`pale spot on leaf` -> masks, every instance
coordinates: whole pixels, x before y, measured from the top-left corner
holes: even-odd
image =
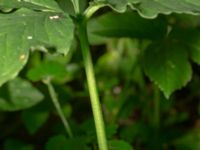
[[[49,16],[49,19],[53,20],[54,19],[59,19],[59,16],[57,15],[53,16]]]
[[[22,55],[21,54],[19,58],[21,61],[25,60],[26,56],[27,55],[23,54]]]
[[[30,40],[34,38],[32,36],[28,36],[27,39]]]

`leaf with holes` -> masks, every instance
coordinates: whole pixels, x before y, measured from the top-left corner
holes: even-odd
[[[166,42],[155,43],[151,44],[146,50],[145,49],[143,63],[144,61],[144,69],[148,77],[157,84],[164,93],[165,97],[167,98],[176,90],[186,85],[187,82],[191,80],[192,72],[190,64],[188,60],[188,57],[187,50],[179,44],[177,44],[170,42],[168,42],[164,41]]]
[[[74,27],[72,20],[70,19],[68,15],[60,13],[46,12],[37,12],[26,9],[20,9],[20,10],[10,14],[0,14],[0,67],[1,65],[0,72],[0,86],[7,81],[15,77],[27,62],[29,52],[29,48],[37,47],[44,49],[43,47],[52,48],[56,49],[60,53],[67,54],[70,48],[73,39],[73,35]]]
[[[126,8],[129,7],[136,11],[142,16],[146,18],[154,18],[159,14],[181,13],[194,14],[200,14],[200,1],[196,0],[95,0],[95,2],[103,2],[111,7],[115,10],[119,12],[124,12],[128,9]]]

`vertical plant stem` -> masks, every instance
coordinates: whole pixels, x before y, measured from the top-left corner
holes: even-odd
[[[45,84],[47,85],[50,96],[55,107],[62,122],[64,126],[66,131],[68,134],[71,139],[73,136],[71,129],[68,122],[65,117],[63,113],[59,102],[54,88],[53,87],[50,81],[46,81]]]
[[[79,17],[81,18],[78,23],[78,30],[80,41],[82,52],[86,74],[89,92],[91,101],[92,109],[94,117],[98,142],[99,148],[101,150],[108,150],[106,137],[104,124],[102,112],[99,99],[96,83],[95,78],[92,60],[91,56],[90,51],[87,33],[86,26],[86,21],[85,17],[81,17],[83,16]]]

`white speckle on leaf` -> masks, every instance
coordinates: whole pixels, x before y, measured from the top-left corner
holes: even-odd
[[[57,15],[53,16],[49,16],[49,19],[53,20],[54,19],[59,19],[59,16]]]
[[[31,36],[27,36],[28,41],[29,40],[33,39],[33,37]]]
[[[23,54],[22,55],[21,54],[19,58],[21,61],[25,60],[26,56],[27,55]]]

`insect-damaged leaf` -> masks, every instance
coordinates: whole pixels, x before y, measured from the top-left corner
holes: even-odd
[[[0,86],[7,81],[15,77],[18,73],[23,67],[26,63],[28,55],[29,48],[38,47],[44,47],[42,46],[54,48],[60,53],[67,54],[72,42],[73,38],[73,34],[74,26],[72,21],[68,15],[60,13],[48,12],[37,12],[26,9],[22,9],[10,14],[0,14],[0,64],[1,68],[0,69]]]

